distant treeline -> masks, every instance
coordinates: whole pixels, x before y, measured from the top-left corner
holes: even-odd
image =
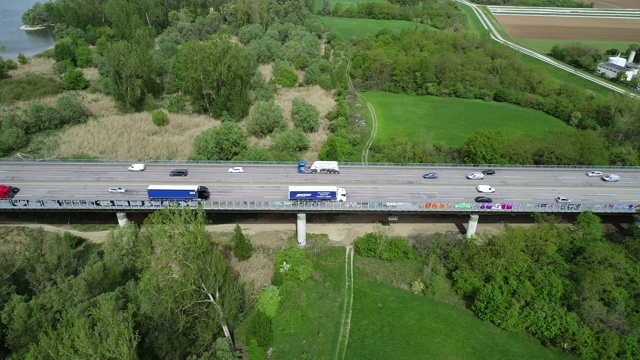
[[[516,6],[548,7],[555,7],[578,8],[593,8],[595,3],[591,2],[589,3],[578,0],[475,0],[474,3],[485,5],[493,5]]]

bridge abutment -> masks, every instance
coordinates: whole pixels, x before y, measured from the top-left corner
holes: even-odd
[[[128,219],[126,213],[122,212],[117,212],[116,215],[118,220],[119,226],[123,227],[128,221]]]
[[[475,214],[471,214],[470,217],[469,222],[467,228],[466,237],[470,237],[474,236],[476,231],[479,218],[479,215]]]
[[[302,247],[306,246],[306,214],[304,213],[298,213],[297,216],[297,239],[298,245]]]

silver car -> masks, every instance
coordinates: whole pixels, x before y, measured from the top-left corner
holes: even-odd
[[[616,174],[606,174],[601,177],[602,180],[608,182],[616,182],[620,180],[620,176]]]
[[[475,173],[471,173],[466,176],[468,178],[466,179],[478,180],[482,179],[486,176],[481,172],[473,172]]]
[[[592,177],[598,177],[603,175],[603,172],[601,171],[590,171],[586,173],[587,176]]]
[[[108,189],[109,193],[126,193],[127,191],[127,189],[122,187],[111,187]]]
[[[559,196],[555,199],[557,203],[570,203],[572,200],[566,197],[562,196]]]

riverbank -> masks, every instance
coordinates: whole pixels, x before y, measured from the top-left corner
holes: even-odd
[[[31,31],[38,30],[42,30],[47,28],[47,26],[35,26],[23,25],[18,29],[25,31]]]

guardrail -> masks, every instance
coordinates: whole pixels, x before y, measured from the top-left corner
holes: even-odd
[[[163,201],[141,200],[10,200],[2,199],[0,203],[0,211],[6,210],[17,211],[25,210],[98,211],[153,211],[167,207],[194,208],[201,206],[208,211],[231,212],[249,211],[262,212],[295,212],[299,211],[318,212],[381,212],[400,213],[404,212],[423,213],[526,213],[542,212],[573,213],[588,211],[596,213],[634,213],[640,208],[640,204],[608,204],[560,203],[499,203],[495,204],[465,203],[437,203],[377,202],[313,202],[291,201],[269,202],[256,201],[252,202],[230,201]]]
[[[180,160],[127,160],[103,159],[99,160],[87,159],[32,159],[10,158],[0,158],[0,163],[55,163],[62,164],[66,163],[73,164],[117,164],[130,165],[134,163],[157,164],[190,165],[223,165],[230,166],[253,165],[283,165],[290,166],[295,169],[299,164],[296,162],[276,162],[254,161],[202,161]],[[467,168],[512,168],[519,169],[524,168],[555,169],[612,170],[616,169],[623,170],[640,170],[640,166],[609,166],[587,165],[538,165],[504,164],[461,164],[439,163],[367,163],[366,165],[361,162],[339,162],[340,166],[384,167],[433,167],[454,168],[458,167]]]

